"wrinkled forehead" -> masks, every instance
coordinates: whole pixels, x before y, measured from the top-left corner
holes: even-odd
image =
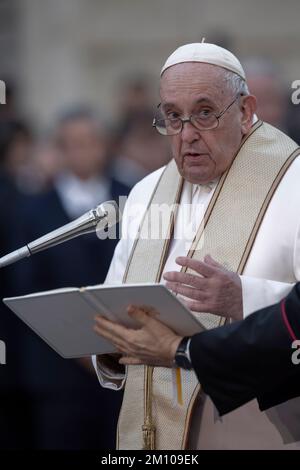
[[[161,99],[169,98],[173,95],[183,94],[189,94],[206,93],[209,95],[215,96],[218,100],[231,95],[229,87],[227,86],[226,75],[228,75],[228,71],[221,67],[204,63],[192,63],[183,63],[177,64],[167,69],[162,75],[160,82],[160,91]]]

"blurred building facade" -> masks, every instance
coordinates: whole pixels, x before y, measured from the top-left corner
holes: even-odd
[[[262,0],[243,1],[231,0],[188,0],[184,2],[180,0],[110,0],[48,0],[41,2],[37,0],[1,0],[0,5],[0,75],[13,75],[18,81],[21,104],[37,123],[47,123],[57,110],[78,98],[91,103],[100,102],[105,113],[114,117],[117,109],[115,101],[115,85],[124,75],[137,71],[148,72],[153,79],[153,92],[157,92],[157,80],[162,61],[176,46],[188,42],[197,42],[205,35],[207,42],[219,36],[227,35],[231,42],[232,49],[241,57],[263,55],[274,61],[282,70],[282,76],[289,88],[292,81],[299,78],[298,46],[300,36],[298,18],[299,0]]]

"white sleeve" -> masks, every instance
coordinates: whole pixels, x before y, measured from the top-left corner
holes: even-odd
[[[280,282],[276,281],[241,275],[240,277],[242,285],[243,309],[243,314],[244,318],[250,314],[260,309],[278,302],[287,295],[292,289],[295,283]],[[299,222],[294,241],[293,256],[293,274],[295,278],[295,282],[300,280],[300,224]]]
[[[243,310],[243,314],[244,318],[250,314],[267,306],[269,306],[278,302],[290,292],[294,285],[294,284],[280,282],[245,276],[240,276],[242,284]]]

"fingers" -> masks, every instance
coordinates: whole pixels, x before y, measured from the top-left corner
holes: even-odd
[[[128,345],[127,341],[119,337],[115,334],[101,327],[96,324],[97,325],[94,325],[93,329],[99,336],[103,337],[108,340],[115,345],[118,351],[122,353],[127,352],[128,352]]]
[[[143,340],[151,338],[156,341],[163,336],[167,335],[174,334],[173,330],[166,326],[159,318],[159,314],[158,311],[156,317],[150,316],[152,312],[146,313],[138,308],[140,307],[134,307],[134,309],[130,311],[129,315],[137,321],[140,321],[141,327],[139,330],[134,330],[134,333],[132,335],[132,339],[137,340],[139,333],[143,338]]]
[[[104,331],[105,333],[114,335],[122,338],[127,333],[132,330],[119,324],[106,319],[106,318],[99,316],[101,315],[96,315],[94,319],[98,328]]]
[[[223,266],[215,260],[214,260],[210,254],[207,254],[204,258],[204,262],[209,265],[220,269],[224,269],[224,266]]]
[[[186,306],[193,312],[200,313],[211,313],[212,308],[211,304],[204,302],[195,301],[186,299],[182,300]],[[219,312],[212,312],[213,313],[219,316],[226,318],[230,318],[233,316],[229,313]],[[200,322],[201,320],[201,315],[199,318]]]
[[[186,257],[177,257],[175,262],[181,266],[189,268],[196,272],[202,276],[208,278],[213,276],[216,272],[216,267],[208,264],[202,261],[196,260]]]
[[[173,293],[180,294],[191,299],[203,301],[207,299],[207,295],[205,291],[202,291],[198,289],[180,284],[181,283],[176,283],[166,282],[166,287],[170,289]]]
[[[205,308],[205,304],[201,302],[184,299],[184,304],[188,307],[190,311],[197,313],[207,313],[207,311]],[[201,321],[201,316],[200,319]]]
[[[195,275],[188,273],[172,271],[173,272],[168,272],[163,275],[163,276],[166,281],[172,282],[176,282],[194,287],[198,289],[205,289],[206,285],[207,282],[205,278]]]
[[[126,352],[130,351],[130,344],[132,340],[132,336],[136,333],[136,331],[125,327],[119,324],[110,321],[102,317],[97,315],[95,318],[96,323],[93,328],[98,335],[103,337],[111,342],[122,352]]]
[[[144,339],[145,332],[155,328],[157,326],[162,327],[161,323],[157,320],[148,316],[144,311],[134,306],[129,306],[127,310],[130,316],[141,323],[142,327],[139,329],[133,329],[125,327],[117,323],[112,322],[98,315],[95,318],[96,323],[93,328],[96,333],[114,344],[119,352],[133,355],[140,349],[141,335],[142,334]],[[144,329],[145,324],[148,324],[148,330]]]
[[[207,310],[205,307],[205,303],[203,302],[193,300],[183,299],[184,304],[188,307],[191,311],[199,313],[203,312],[207,312]]]
[[[140,307],[132,305],[130,305],[127,309],[128,315],[132,318],[133,318],[139,323],[143,326],[151,324],[151,321],[156,320],[152,317]]]

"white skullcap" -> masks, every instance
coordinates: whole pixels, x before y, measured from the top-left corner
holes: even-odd
[[[199,43],[195,43],[183,45],[174,51],[167,59],[161,71],[161,75],[168,68],[177,64],[188,62],[197,62],[210,64],[225,68],[237,74],[245,80],[245,73],[241,64],[237,58],[228,50],[216,45],[203,42]]]

